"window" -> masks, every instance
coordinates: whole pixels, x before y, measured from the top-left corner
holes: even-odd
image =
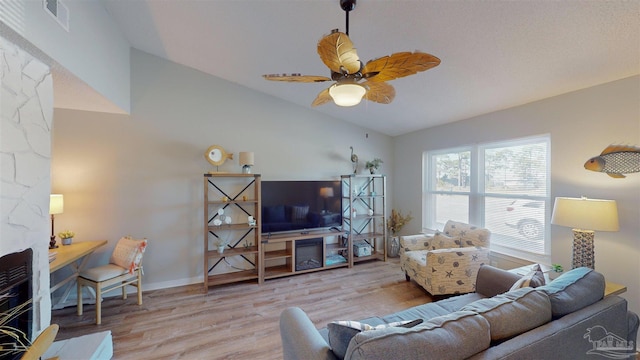
[[[530,138],[484,144],[460,148],[426,152],[424,158],[425,189],[423,199],[423,228],[428,229],[442,229],[448,219],[465,222],[488,228],[492,232],[491,247],[493,251],[534,261],[549,263],[550,257],[548,234],[550,195],[549,155],[550,143],[548,135]]]

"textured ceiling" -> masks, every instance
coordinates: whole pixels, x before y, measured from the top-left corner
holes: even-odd
[[[421,50],[439,57],[443,63],[434,69],[390,82],[396,89],[396,98],[392,104],[384,105],[364,101],[356,107],[340,108],[331,103],[312,109],[389,135],[396,135],[499,110],[638,74],[640,70],[640,1],[415,1],[359,0],[356,9],[350,13],[350,36],[356,47],[360,58],[364,61],[401,51]],[[317,56],[316,45],[320,38],[335,28],[345,31],[345,17],[338,0],[209,0],[133,1],[103,0],[104,5],[135,48],[308,108],[315,97],[328,83],[286,83],[265,81],[261,75],[276,73],[297,73],[328,76],[329,72]]]

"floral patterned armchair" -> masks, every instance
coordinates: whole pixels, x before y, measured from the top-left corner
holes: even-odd
[[[475,291],[475,280],[479,269],[482,264],[489,264],[489,257],[490,231],[467,224],[449,220],[445,225],[443,232],[439,232],[432,236],[428,236],[423,234],[400,237],[400,265],[405,274],[407,281],[413,280],[425,289],[432,295],[461,294]]]

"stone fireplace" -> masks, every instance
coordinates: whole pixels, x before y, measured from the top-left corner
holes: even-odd
[[[30,278],[27,285],[19,285],[29,287],[29,295],[33,299],[31,319],[32,328],[28,336],[33,338],[49,325],[51,318],[51,303],[49,287],[48,242],[50,228],[48,210],[51,187],[51,135],[53,115],[53,84],[49,66],[45,64],[23,49],[32,46],[20,38],[7,32],[2,32],[0,38],[0,233],[0,257],[10,254],[26,251],[32,254]]]

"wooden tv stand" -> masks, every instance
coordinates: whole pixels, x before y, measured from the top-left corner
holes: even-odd
[[[264,268],[263,275],[265,279],[269,279],[299,274],[342,267],[349,267],[348,257],[344,256],[344,262],[331,264],[327,264],[328,256],[344,253],[347,249],[347,245],[343,245],[343,233],[339,231],[328,231],[304,231],[300,232],[270,235],[263,233],[261,239],[261,251],[262,261],[259,262]],[[322,263],[317,267],[301,270],[296,270],[296,265],[298,262],[296,258],[296,242],[305,240],[316,239],[322,238]],[[328,242],[329,238],[338,238],[333,242]],[[330,257],[334,259],[338,257]]]

